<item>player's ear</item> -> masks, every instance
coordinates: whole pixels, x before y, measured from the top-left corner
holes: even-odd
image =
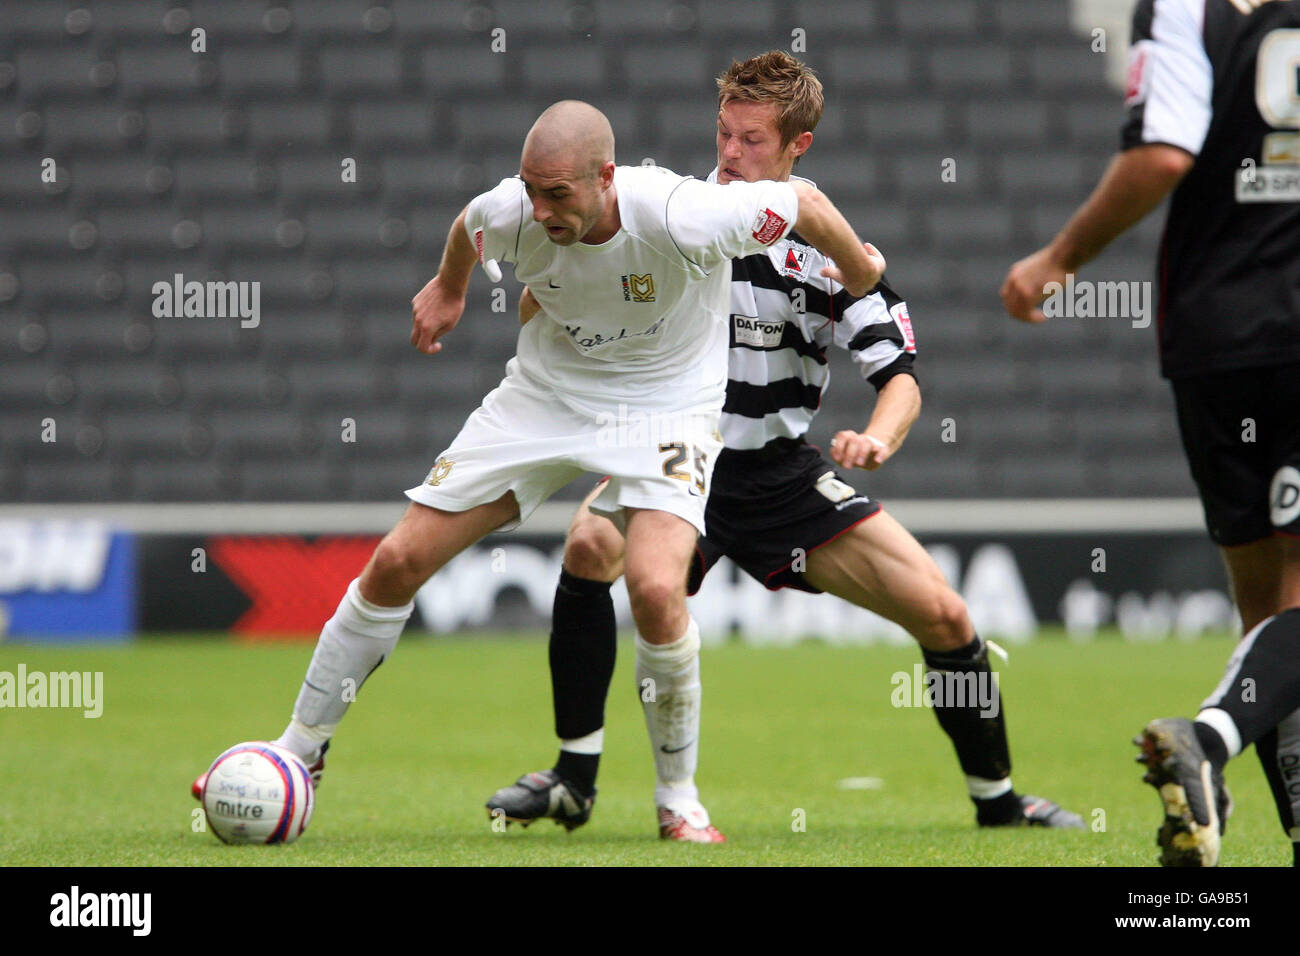
[[[813,133],[810,131],[804,131],[794,138],[791,142],[792,156],[796,158],[800,156],[809,149],[813,140]]]
[[[615,164],[613,161],[607,161],[601,167],[598,173],[599,182],[602,189],[607,189],[612,185],[614,176]]]

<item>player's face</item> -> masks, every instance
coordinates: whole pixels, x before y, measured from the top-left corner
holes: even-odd
[[[783,146],[777,126],[778,109],[776,104],[729,100],[721,107],[718,118],[717,139],[718,182],[770,180],[784,181],[789,178],[796,156],[803,150],[796,147],[802,136]]]
[[[600,175],[590,175],[578,170],[574,165],[556,162],[525,162],[521,164],[520,175],[533,208],[533,219],[545,227],[549,239],[559,245],[566,246],[582,240],[595,226],[603,211],[603,192]]]

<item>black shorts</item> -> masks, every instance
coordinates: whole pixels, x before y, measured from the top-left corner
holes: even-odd
[[[696,594],[709,570],[724,554],[771,591],[789,587],[813,593],[821,593],[804,580],[801,571],[793,568],[797,560],[880,511],[882,506],[838,479],[833,466],[817,449],[801,440],[777,439],[761,449],[749,451],[728,449],[721,453],[714,472],[705,517],[707,536],[700,538],[688,581],[688,594]]]
[[[1172,379],[1182,440],[1202,502],[1210,537],[1220,546],[1236,546],[1260,540],[1277,533],[1300,535],[1300,364],[1278,366]]]

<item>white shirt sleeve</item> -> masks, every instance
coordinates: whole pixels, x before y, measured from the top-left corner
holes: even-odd
[[[476,249],[480,264],[489,259],[510,262],[517,262],[519,238],[529,209],[523,182],[515,176],[502,181],[497,187],[474,198],[466,209],[465,228]]]
[[[1162,143],[1177,146],[1194,155],[1199,154],[1208,131],[1212,115],[1213,69],[1202,41],[1204,3],[1193,0],[1143,0],[1135,15],[1126,102],[1130,117],[1124,135],[1124,145],[1129,148],[1146,143]]]
[[[676,186],[668,198],[665,211],[667,232],[686,259],[706,270],[732,259],[745,257],[763,250],[786,236],[793,226],[798,214],[798,198],[791,184],[771,181],[719,185],[686,178]]]

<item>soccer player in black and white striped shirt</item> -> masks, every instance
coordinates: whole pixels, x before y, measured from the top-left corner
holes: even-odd
[[[786,587],[832,594],[900,623],[918,640],[930,670],[969,674],[996,693],[985,644],[975,633],[964,603],[920,544],[874,501],[837,477],[832,464],[804,440],[828,380],[827,349],[843,347],[879,394],[867,428],[838,432],[830,454],[844,468],[878,469],[899,448],[920,409],[920,394],[913,371],[915,348],[906,303],[883,281],[865,297],[854,297],[824,275],[828,262],[794,232],[762,254],[732,261],[729,378],[721,427],[725,448],[717,459],[706,514],[706,537],[700,539],[687,590],[694,594],[708,569],[724,554],[771,590]],[[550,816],[570,828],[586,823],[594,801],[596,772],[603,741],[604,705],[614,667],[616,627],[609,586],[622,572],[624,541],[611,521],[591,513],[584,502],[569,530],[549,649],[560,756],[553,769],[526,775],[488,800],[489,811],[522,822]],[[805,65],[776,50],[730,67],[719,79],[716,182],[789,180],[796,160],[810,147],[823,104],[821,84]],[[698,843],[724,840],[700,802],[695,782],[700,718],[699,644],[654,646],[638,639],[636,672],[657,768],[656,803],[661,837]],[[981,824],[1083,827],[1079,817],[1044,799],[1019,795],[1011,787],[1009,754],[1000,699],[991,707],[946,701],[934,710],[952,740]],[[531,307],[525,294],[520,315],[526,321]]]
[[[1122,147],[1092,194],[1051,243],[1012,266],[1001,293],[1011,316],[1041,323],[1045,286],[1074,272],[1170,196],[1169,210],[1159,255],[1158,338],[1161,370],[1173,386],[1180,430],[1211,538],[1221,548],[1245,634],[1222,682],[1205,701],[1195,721],[1175,718],[1152,721],[1138,738],[1149,782],[1159,789],[1166,814],[1158,834],[1165,866],[1214,866],[1231,800],[1221,778],[1226,762],[1254,743],[1300,867],[1300,792],[1294,781],[1300,757],[1300,494],[1300,0],[1140,0],[1135,4]]]

